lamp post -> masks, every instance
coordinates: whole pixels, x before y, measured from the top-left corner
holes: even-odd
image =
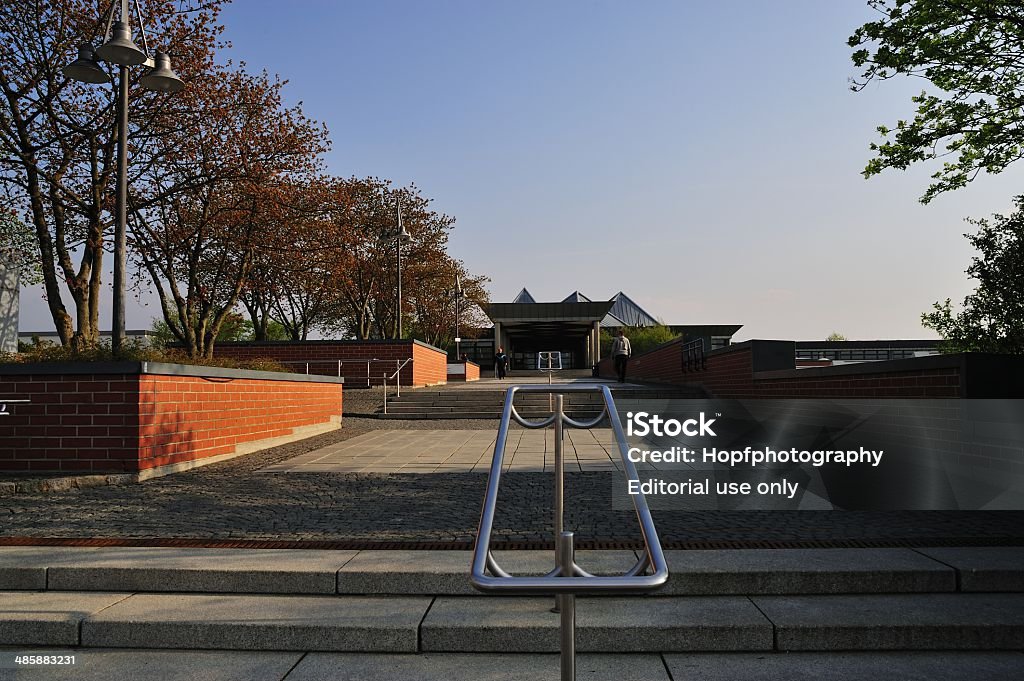
[[[116,357],[122,350],[125,334],[126,240],[128,170],[127,165],[128,110],[128,67],[140,65],[152,70],[139,80],[146,90],[171,93],[180,91],[185,85],[173,71],[168,53],[157,51],[154,59],[148,56],[149,51],[140,11],[136,3],[137,15],[143,38],[143,50],[133,42],[130,20],[129,0],[120,0],[119,21],[113,21],[116,1],[111,3],[103,45],[94,50],[89,42],[78,47],[78,58],[62,69],[65,76],[80,82],[97,84],[110,82],[109,74],[98,64],[97,58],[118,66],[119,74],[116,98],[116,126],[118,134],[116,216],[114,246],[114,271],[112,327],[112,351]]]
[[[404,227],[402,219],[401,207],[400,202],[397,202],[397,228],[393,235],[386,235],[385,239],[389,236],[394,236],[395,240],[397,277],[396,303],[397,323],[397,339],[403,339],[402,318],[402,245],[411,241],[411,235]]]
[[[465,293],[461,286],[459,275],[456,275],[454,295],[455,299],[455,339],[456,361],[461,361],[460,345],[461,339],[459,333],[459,328],[461,309],[461,300],[465,298]]]

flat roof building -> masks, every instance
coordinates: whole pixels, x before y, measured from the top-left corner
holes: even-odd
[[[537,353],[543,351],[560,351],[563,369],[589,369],[601,359],[600,329],[651,327],[662,323],[621,291],[605,301],[595,301],[577,290],[558,302],[538,302],[524,287],[511,303],[490,303],[483,308],[493,325],[490,337],[462,341],[461,349],[471,360],[490,367],[497,347],[503,347],[510,358],[513,369],[535,369]],[[687,340],[704,339],[707,350],[727,345],[742,325],[664,325]]]

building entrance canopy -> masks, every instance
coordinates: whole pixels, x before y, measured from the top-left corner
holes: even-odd
[[[589,367],[599,360],[600,323],[613,306],[614,301],[595,302],[520,303],[492,303],[485,308],[488,316],[494,324],[494,336],[496,344],[505,348],[517,368],[533,368],[532,359],[538,351],[560,350],[563,354],[563,367]]]

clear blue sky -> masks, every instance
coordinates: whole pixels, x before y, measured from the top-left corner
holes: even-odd
[[[971,288],[963,272],[971,257],[963,218],[1007,211],[1023,172],[1019,167],[923,206],[916,203],[933,168],[864,179],[860,176],[876,126],[911,114],[909,97],[922,83],[894,82],[854,95],[846,82],[854,72],[845,39],[873,14],[863,0],[816,0],[692,2],[479,2],[467,0],[353,2],[240,0],[224,13],[231,57],[288,79],[287,96],[328,125],[334,144],[327,163],[332,174],[384,177],[418,185],[439,210],[457,217],[450,248],[474,272],[490,275],[492,300],[508,301],[525,285],[538,300],[559,300],[575,288],[597,300],[621,290],[670,324],[743,323],[739,337],[818,339],[835,330],[854,338],[931,337],[918,320],[936,299],[961,299]],[[50,328],[46,316],[24,308],[40,306],[25,292],[22,328]],[[148,327],[154,307],[129,311],[129,326]]]

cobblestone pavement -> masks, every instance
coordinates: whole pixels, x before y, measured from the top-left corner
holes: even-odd
[[[478,473],[388,474],[330,473],[266,473],[259,470],[379,429],[497,430],[497,422],[484,420],[390,421],[347,416],[341,430],[197,469],[136,484],[98,487],[51,494],[31,493],[0,497],[0,537],[153,538],[316,540],[466,541],[474,538],[486,479]],[[961,542],[1024,543],[1024,512],[991,512],[653,511],[663,542],[710,542],[758,544],[764,542],[901,542],[918,543]],[[637,541],[635,514],[613,509],[611,472],[579,472],[566,475],[566,526],[575,530],[580,541]],[[503,475],[494,535],[497,541],[531,541],[551,539],[553,475],[541,472],[511,472]],[[352,391],[346,394],[346,412],[372,408],[376,391]]]
[[[23,494],[0,498],[0,532],[1,536],[302,540],[466,541],[474,538],[486,478],[477,473],[394,474],[256,473],[259,469],[367,432],[365,425],[354,425],[350,419],[344,429],[244,457],[137,484],[91,488],[55,494]],[[1024,512],[654,511],[654,516],[664,542],[879,542],[1015,541],[1024,539]],[[637,541],[635,515],[612,509],[610,472],[567,473],[567,527],[574,528],[580,541]],[[505,541],[537,541],[551,538],[552,477],[551,473],[512,473],[503,476],[494,538]]]

